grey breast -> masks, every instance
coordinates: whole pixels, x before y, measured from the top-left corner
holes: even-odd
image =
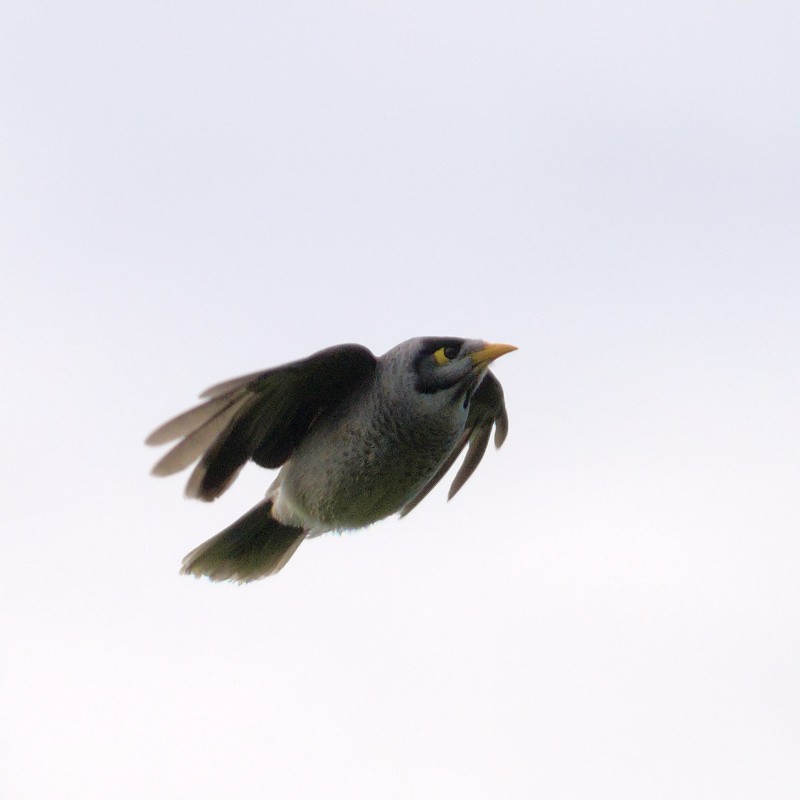
[[[375,384],[349,398],[346,403],[320,418],[285,466],[280,489],[289,493],[291,502],[326,527],[344,529],[364,526],[397,512],[417,494],[444,462],[458,441],[466,422],[466,412],[459,406],[444,414],[437,408],[428,409],[404,392],[393,392],[391,382],[381,384],[380,373]]]

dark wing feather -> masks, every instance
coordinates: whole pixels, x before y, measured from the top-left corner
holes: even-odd
[[[259,373],[255,373],[218,384],[202,393],[209,400],[163,424],[147,438],[147,444],[161,444],[183,436],[181,441],[158,462],[152,471],[158,475],[174,474],[200,458],[188,482],[186,495],[211,501],[224,492],[247,461],[251,459],[262,466],[273,468],[283,464],[323,410],[341,401],[373,376],[377,359],[361,345],[342,345],[321,351],[305,359]]]
[[[452,498],[466,482],[478,466],[486,450],[493,425],[495,429],[495,446],[499,448],[504,442],[508,432],[508,419],[502,386],[490,370],[488,371],[471,398],[467,422],[464,432],[451,453],[437,472],[412,500],[403,507],[399,516],[404,516],[417,506],[448,472],[463,450],[468,445],[467,454],[452,483],[448,495],[448,500]]]

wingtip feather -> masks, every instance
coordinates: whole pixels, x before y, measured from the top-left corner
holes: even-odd
[[[152,474],[162,477],[177,473],[187,467],[199,458],[244,407],[246,398],[244,396],[235,400],[229,400],[219,408],[217,402],[212,400],[213,409],[200,416],[196,415],[198,408],[192,410],[196,420],[202,419],[198,427],[190,432],[176,445],[165,454],[153,467]],[[186,424],[179,416],[166,425],[177,422],[182,426]]]
[[[495,447],[499,449],[504,443],[508,434],[509,426],[508,417],[504,407],[502,412],[495,420],[495,424],[494,443]]]
[[[236,402],[239,398],[235,393],[224,397],[217,397],[206,401],[172,418],[151,432],[145,440],[146,445],[156,446],[168,443],[182,437],[190,435]]]

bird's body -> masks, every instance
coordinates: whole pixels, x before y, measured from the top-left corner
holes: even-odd
[[[320,418],[283,467],[268,495],[274,502],[274,516],[285,524],[306,526],[310,534],[364,527],[396,512],[415,497],[426,481],[442,464],[463,432],[468,410],[461,404],[445,415],[437,404],[413,413],[404,400],[405,394],[394,396],[382,386],[383,371],[379,366],[373,381],[358,393]]]
[[[186,437],[156,465],[155,474],[171,474],[201,457],[187,487],[187,494],[210,501],[223,492],[249,458],[264,466],[281,467],[264,500],[234,524],[186,556],[184,571],[217,579],[250,580],[279,571],[305,536],[364,527],[397,512],[407,513],[440,479],[468,443],[468,454],[451,490],[451,497],[478,465],[495,422],[498,447],[505,435],[507,424],[501,386],[486,368],[491,360],[515,348],[471,340],[426,338],[408,340],[377,359],[359,345],[341,345],[289,365],[220,384],[204,393],[210,400],[160,427],[147,441],[155,445],[182,436]]]

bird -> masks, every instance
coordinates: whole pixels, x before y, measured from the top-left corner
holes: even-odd
[[[197,462],[186,485],[186,496],[210,502],[222,495],[249,460],[264,468],[279,469],[264,498],[235,522],[190,552],[183,560],[181,573],[218,581],[245,583],[274,574],[283,568],[305,538],[366,527],[393,514],[406,515],[433,489],[467,447],[466,455],[450,487],[448,500],[456,494],[481,462],[494,427],[495,447],[501,447],[508,433],[508,419],[503,390],[488,365],[517,346],[453,337],[418,337],[402,342],[379,357],[360,344],[343,344],[327,348],[298,361],[219,383],[201,393],[202,403],[160,425],[145,441],[154,446],[180,440],[151,469],[155,476],[172,475]]]

